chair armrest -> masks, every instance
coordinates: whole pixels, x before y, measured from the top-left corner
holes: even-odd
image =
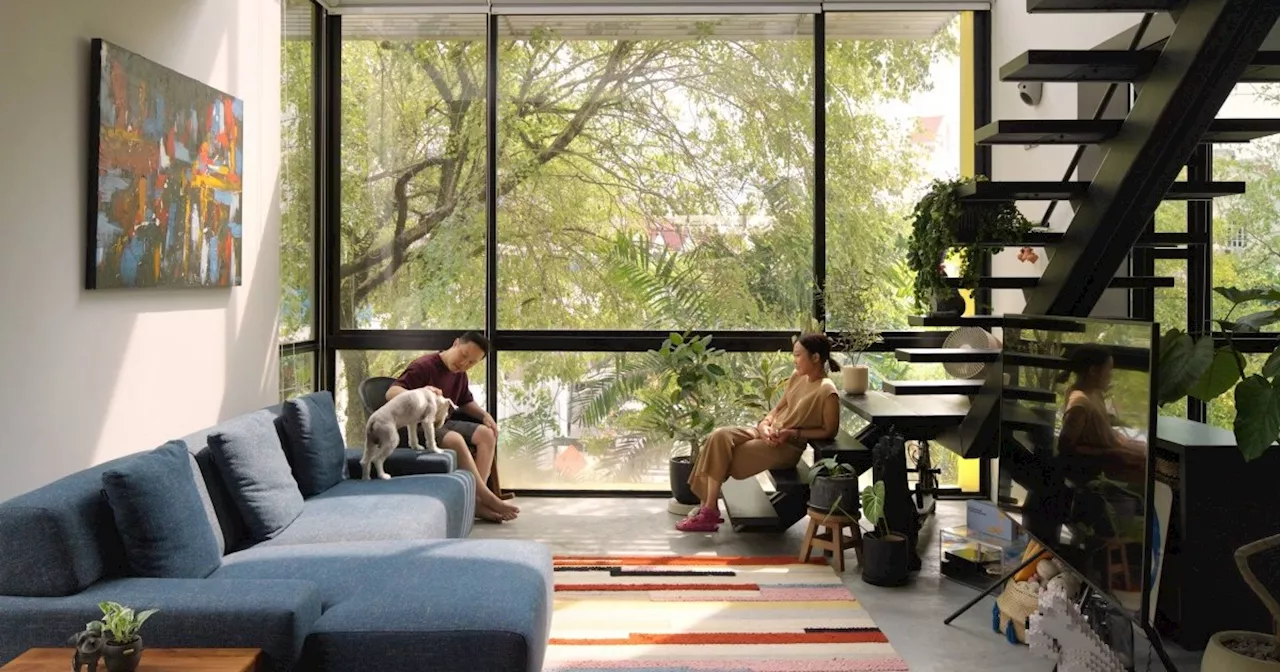
[[[78,594],[65,597],[0,597],[0,654],[1,665],[33,647],[65,647],[70,636],[84,629],[87,622],[102,616],[97,604],[108,599],[138,609],[154,608],[159,610],[140,630],[145,646],[153,648],[258,648],[264,652],[263,670],[288,671],[301,654],[307,634],[321,614],[321,599],[314,583],[302,580],[124,578],[101,581]]]

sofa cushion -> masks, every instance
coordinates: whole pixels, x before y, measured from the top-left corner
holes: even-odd
[[[284,402],[284,426],[288,440],[287,446],[294,476],[302,495],[308,497],[317,495],[336,485],[348,476],[344,438],[338,423],[332,394],[326,390],[306,395]]]
[[[539,543],[509,540],[446,540],[358,542],[250,548],[227,556],[211,579],[267,579],[306,576],[317,584],[325,612],[311,628],[299,669],[406,671],[419,670],[471,672],[478,670],[540,671],[547,644],[552,603],[552,565],[549,550]]]
[[[465,537],[470,531],[474,513],[474,490],[469,487],[471,478],[467,472],[454,472],[449,474],[406,476],[385,480],[347,480],[306,501],[302,514],[278,535],[262,544],[266,546],[352,541],[400,540],[420,540]]]
[[[135,608],[157,608],[160,612],[146,623],[141,632],[148,648],[260,648],[264,654],[260,672],[293,672],[308,631],[321,614],[320,597],[314,583],[303,579],[257,580],[123,578],[101,581],[74,595],[57,598],[0,597],[0,666],[32,647],[63,648],[68,635],[83,629],[86,622],[100,613],[97,604],[110,599]]]
[[[204,516],[204,506],[194,480],[190,465],[192,458],[185,444],[177,440],[102,473],[102,485],[124,545],[125,555],[131,572],[134,576],[161,578],[204,578],[217,568],[221,555],[213,530]]]
[[[303,512],[303,498],[293,477],[274,424],[274,415],[263,409],[237,417],[222,423],[209,436],[209,444],[214,460],[226,483],[227,489],[246,525],[249,538],[255,541],[268,539],[278,534]]]
[[[452,450],[445,450],[441,453],[405,448],[396,448],[384,463],[384,468],[392,477],[419,474],[437,474],[453,472],[456,468],[456,456]],[[346,449],[348,469],[351,478],[358,479],[363,477],[361,461],[363,448]]]
[[[77,593],[105,576],[120,576],[127,573],[127,563],[110,507],[102,491],[102,473],[135,458],[132,454],[77,472],[0,504],[0,595],[40,597],[62,596]]]

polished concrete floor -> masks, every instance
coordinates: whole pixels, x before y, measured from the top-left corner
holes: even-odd
[[[906,588],[879,588],[860,582],[852,554],[844,578],[846,584],[867,609],[913,672],[990,672],[994,670],[1049,672],[1053,666],[1049,661],[1033,656],[1025,646],[1012,646],[990,629],[992,599],[984,600],[947,627],[942,620],[978,593],[938,574],[937,528],[963,524],[963,504],[944,501],[922,534],[923,569]],[[800,546],[805,526],[798,524],[782,534],[737,534],[724,525],[717,534],[683,534],[672,529],[677,517],[667,513],[664,499],[614,498],[521,498],[516,502],[523,510],[519,520],[499,525],[478,523],[472,536],[479,538],[517,538],[541,541],[559,555],[647,554],[796,555]],[[1199,672],[1199,654],[1185,652],[1172,645],[1170,652],[1180,672]],[[1139,635],[1136,644],[1139,670],[1161,670],[1159,659],[1147,667],[1148,644]]]

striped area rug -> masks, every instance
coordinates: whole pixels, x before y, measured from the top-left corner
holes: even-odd
[[[555,558],[555,603],[550,646],[543,672],[618,672],[900,672],[909,669],[832,569],[820,561],[805,565],[784,557],[625,557],[607,556]]]

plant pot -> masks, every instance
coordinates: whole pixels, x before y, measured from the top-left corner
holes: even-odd
[[[1242,641],[1253,642],[1263,646],[1275,646],[1275,636],[1262,633],[1243,631],[1224,631],[1214,634],[1209,640],[1203,655],[1200,668],[1202,672],[1280,672],[1280,662],[1261,659],[1232,649],[1229,643]]]
[[[107,672],[132,672],[138,668],[143,652],[143,642],[141,637],[137,637],[131,643],[125,644],[106,643],[103,647],[103,659]]]
[[[1241,642],[1247,643],[1245,648],[1263,649],[1265,647],[1274,647],[1276,643],[1274,636],[1268,634],[1245,631],[1224,631],[1215,634],[1210,638],[1201,661],[1201,672],[1280,672],[1280,662],[1259,658],[1242,651]]]
[[[808,504],[809,508],[824,512],[854,517],[858,515],[860,502],[857,477],[849,474],[832,477],[823,475],[816,476],[811,486]],[[834,510],[838,503],[839,509]]]
[[[862,562],[861,573],[863,581],[876,586],[891,587],[904,585],[908,578],[908,560],[910,555],[906,537],[896,534],[882,535],[874,532],[863,535],[862,544]]]
[[[869,368],[865,365],[858,364],[845,367],[841,370],[842,383],[842,387],[845,393],[851,395],[862,395],[867,392],[869,383]]]
[[[669,466],[669,474],[671,490],[674,499],[682,505],[696,505],[700,503],[698,497],[690,488],[689,479],[693,469],[693,464],[690,456],[678,456],[670,459]]]
[[[935,289],[932,297],[931,316],[960,316],[966,309],[965,300],[958,290],[948,289]]]

